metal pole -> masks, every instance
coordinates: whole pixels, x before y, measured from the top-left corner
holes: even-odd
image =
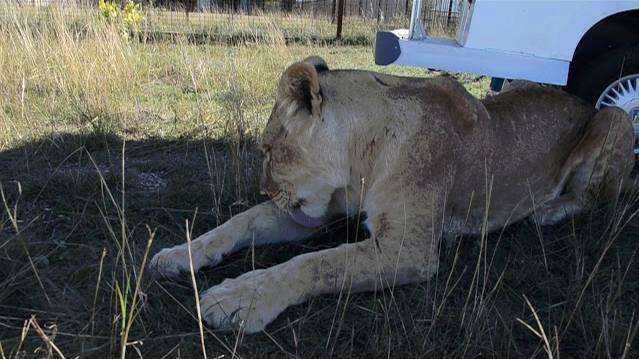
[[[418,21],[419,21],[419,17],[421,12],[421,5],[422,1],[420,0],[414,0],[413,3],[410,22],[408,39],[413,39],[415,31],[415,27]]]

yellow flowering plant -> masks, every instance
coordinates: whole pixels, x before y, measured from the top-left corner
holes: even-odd
[[[144,16],[140,10],[140,3],[134,3],[133,1],[128,0],[121,8],[117,3],[103,0],[99,0],[98,6],[101,13],[106,20],[112,23],[123,27],[122,32],[123,36],[127,38],[131,30],[137,30],[138,26],[143,22]]]
[[[144,19],[144,18],[140,10],[140,3],[135,3],[129,0],[122,9],[125,24],[130,27],[137,27]]]
[[[117,4],[113,2],[107,2],[104,0],[99,0],[99,8],[102,14],[107,20],[111,21],[115,21],[119,14],[120,10]]]

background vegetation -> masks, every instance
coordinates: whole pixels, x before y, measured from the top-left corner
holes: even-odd
[[[358,68],[412,76],[455,76],[477,97],[487,91],[487,78],[428,72],[417,69],[373,66],[372,48],[299,42],[287,45],[283,31],[275,22],[258,38],[244,32],[243,40],[233,45],[199,45],[177,34],[158,42],[123,34],[121,26],[104,20],[97,12],[83,16],[81,24],[53,7],[35,21],[28,10],[19,10],[0,29],[0,358],[63,357],[105,358],[122,356],[154,358],[199,357],[203,353],[195,313],[194,291],[188,280],[171,282],[152,279],[143,264],[160,248],[184,242],[187,229],[197,236],[261,200],[256,188],[260,157],[254,146],[270,110],[278,77],[288,64],[314,53],[323,56],[332,68]],[[636,198],[627,194],[622,200],[550,228],[541,228],[531,222],[521,222],[494,234],[460,238],[441,247],[441,271],[429,282],[380,292],[320,297],[286,311],[262,334],[249,336],[206,329],[204,341],[209,358],[378,358],[632,358],[637,344],[639,281]],[[317,238],[304,243],[252,249],[228,257],[220,266],[197,273],[198,287],[203,289],[246,271],[279,263],[300,253],[333,246],[355,236],[357,223],[344,221],[318,232]]]

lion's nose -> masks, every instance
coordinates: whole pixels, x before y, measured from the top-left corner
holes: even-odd
[[[260,194],[265,196],[272,197],[273,197],[273,195],[277,193],[277,190],[275,190],[271,187],[273,186],[269,186],[268,183],[264,183],[264,184],[260,186],[259,191]]]
[[[272,179],[270,175],[270,171],[266,171],[260,178],[260,193],[264,195],[267,195],[271,197],[278,192],[278,187]]]

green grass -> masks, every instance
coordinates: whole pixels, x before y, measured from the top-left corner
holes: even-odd
[[[76,32],[56,15],[35,27],[19,21],[0,30],[0,159],[0,357],[57,357],[57,349],[67,357],[106,358],[121,356],[153,358],[201,357],[201,349],[193,290],[188,278],[176,282],[156,281],[141,270],[150,238],[152,252],[185,241],[186,220],[193,224],[193,235],[199,235],[263,199],[256,189],[261,158],[254,145],[270,111],[278,76],[289,63],[314,53],[323,56],[331,67],[365,69],[409,76],[436,76],[421,69],[374,66],[370,47],[342,47],[295,44],[288,47],[278,31],[265,43],[236,46],[194,45],[185,40],[145,43],[124,40],[116,30],[94,18]],[[442,247],[440,272],[429,282],[373,293],[320,297],[286,311],[263,333],[251,337],[205,329],[205,342],[209,358],[344,358],[631,358],[636,356],[639,299],[638,232],[635,198],[625,198],[615,206],[606,206],[550,228],[538,228],[530,222],[515,223],[502,232],[479,237],[463,237]],[[271,266],[299,254],[336,245],[357,232],[354,222],[342,222],[304,243],[269,246],[230,255],[220,266],[197,273],[198,288],[204,289],[249,270]],[[487,91],[486,77],[444,74],[457,77],[476,97]],[[545,353],[540,326],[549,342]]]

